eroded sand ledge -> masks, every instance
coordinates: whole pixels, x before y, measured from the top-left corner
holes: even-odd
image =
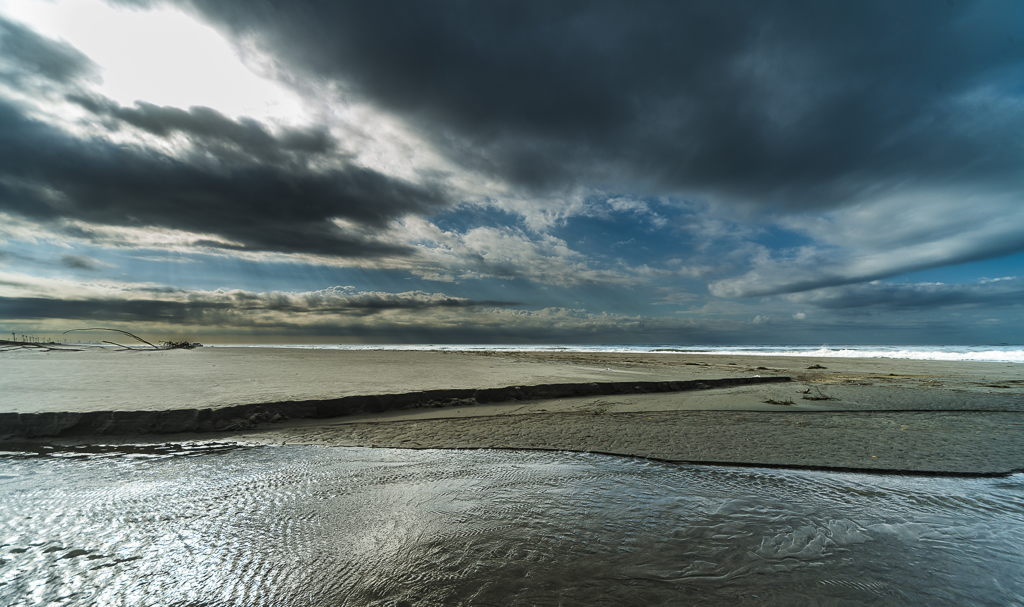
[[[8,435],[7,450],[32,433],[15,429],[13,420],[33,419],[38,429],[63,415],[49,430],[64,438],[34,438],[33,445],[56,444],[222,441],[256,444],[307,444],[417,448],[492,448],[578,450],[682,462],[964,475],[1000,475],[1024,469],[1024,367],[1010,364],[891,360],[665,354],[365,352],[284,350],[210,349],[204,352],[8,354],[0,358],[0,435]],[[175,432],[184,429],[216,431],[202,434],[135,435],[131,432]],[[29,405],[20,402],[43,382],[47,385]],[[145,430],[130,426],[148,418]],[[193,406],[180,412],[182,400]]]
[[[312,418],[321,420],[363,414],[426,408],[463,407],[502,402],[601,395],[635,394],[679,392],[771,383],[787,382],[791,378],[782,376],[693,380],[571,383],[512,386],[499,388],[431,390],[396,394],[358,395],[318,400],[300,400],[230,406],[221,408],[74,412],[0,413],[0,440],[89,436],[166,434],[190,432],[221,432],[255,428],[259,423]]]

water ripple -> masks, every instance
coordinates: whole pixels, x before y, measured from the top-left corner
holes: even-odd
[[[227,447],[170,446],[157,450],[107,448],[88,453],[19,453],[0,458],[0,605],[32,605],[588,605],[839,604],[1007,605],[1024,603],[1024,478],[956,479],[686,466],[575,453],[420,451],[302,447],[235,449]]]

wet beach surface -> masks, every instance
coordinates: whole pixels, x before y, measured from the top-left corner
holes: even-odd
[[[1024,399],[1019,365],[761,357],[555,353],[451,354],[339,353],[281,358],[211,353],[97,354],[82,358],[7,358],[0,409],[18,410],[35,385],[46,384],[36,410],[76,401],[85,408],[130,402],[128,409],[171,407],[191,398],[198,407],[305,398],[303,394],[342,395],[368,390],[381,394],[426,387],[534,385],[554,381],[682,381],[785,376],[791,381],[676,392],[440,404],[327,419],[241,420],[241,427],[225,432],[49,437],[0,443],[0,604],[20,605],[731,605],[739,603],[766,605],[1003,605],[1024,603],[1024,474]],[[232,388],[205,393],[203,382],[219,378]]]
[[[4,373],[0,410],[55,409],[68,401],[82,408],[94,407],[112,395],[134,407],[168,408],[200,397],[200,404],[227,403],[220,391],[203,396],[201,377],[235,386],[230,403],[257,402],[269,396],[263,384],[275,384],[273,398],[301,401],[311,392],[319,396],[408,391],[423,387],[441,390],[554,382],[685,380],[709,382],[719,378],[790,377],[791,381],[695,391],[522,400],[480,404],[462,399],[447,407],[443,399],[415,408],[322,419],[238,419],[232,431],[191,434],[45,437],[30,441],[31,445],[227,440],[247,444],[293,444],[409,448],[494,448],[585,451],[694,463],[719,463],[847,470],[992,475],[1024,470],[1024,381],[1019,364],[868,359],[819,359],[800,357],[707,356],[698,354],[526,353],[363,352],[221,348],[202,351],[157,352],[7,353],[0,364],[19,373]],[[45,385],[44,398],[35,402],[31,385]],[[8,445],[26,443],[24,439],[10,439]],[[45,379],[53,371],[60,380]]]
[[[565,450],[633,456],[673,462],[767,466],[795,468],[972,475],[1001,475],[1024,468],[1024,416],[1014,413],[908,412],[803,412],[652,411],[639,413],[553,413],[361,423],[300,423],[291,427],[233,436],[242,444],[301,444],[428,449],[448,448]]]

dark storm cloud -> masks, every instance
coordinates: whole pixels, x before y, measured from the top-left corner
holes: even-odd
[[[63,42],[54,41],[39,35],[29,29],[0,17],[0,57],[5,58],[6,68],[0,74],[9,79],[21,80],[28,76],[39,76],[58,83],[67,84],[82,80],[93,80],[98,78],[99,69],[93,61],[73,47]]]
[[[411,256],[407,269],[429,281],[508,277],[509,293],[529,282],[559,285],[572,305],[605,305],[613,299],[570,290],[581,285],[668,285],[662,259],[678,259],[683,267],[726,268],[707,273],[713,298],[775,297],[772,301],[839,311],[894,312],[965,305],[1005,307],[1021,294],[1018,286],[857,285],[911,271],[1021,251],[1019,198],[1024,177],[1024,4],[1017,0],[864,2],[696,0],[682,2],[400,1],[327,1],[165,0],[183,5],[234,38],[242,55],[260,63],[321,111],[322,127],[290,128],[226,116],[212,109],[164,107],[140,101],[126,107],[95,93],[99,67],[69,46],[0,20],[0,86],[16,93],[0,101],[0,213],[10,214],[19,239],[35,227],[108,245],[120,236],[109,226],[197,232],[196,248],[354,257]],[[412,294],[156,294],[41,303],[61,286],[0,302],[0,317],[149,321],[208,326],[340,327],[390,325],[396,336],[409,328],[526,339],[556,340],[569,335],[666,335],[624,319],[553,314],[477,314],[480,306],[515,304]],[[665,205],[698,206],[701,212],[668,214],[650,239],[622,226],[659,194]],[[606,242],[635,238],[626,261],[615,262],[605,244],[584,245],[587,225],[613,223]],[[373,157],[416,177],[415,184],[354,163]],[[769,212],[733,214],[730,202],[754,203]],[[699,329],[672,324],[666,330],[695,340]],[[401,230],[384,231],[401,218],[409,246],[394,243]],[[617,207],[607,199],[620,194],[634,206]],[[421,226],[408,215],[436,216]],[[758,231],[757,218],[780,229]],[[116,3],[162,6],[164,0]],[[440,226],[464,210],[466,219]]]
[[[431,293],[416,292],[398,293],[327,291],[302,293],[202,292],[189,292],[176,289],[152,289],[145,293],[132,293],[136,298],[106,297],[59,299],[36,297],[0,297],[0,318],[28,321],[44,319],[94,320],[108,322],[151,322],[203,326],[227,325],[234,326],[279,326],[300,325],[319,318],[321,322],[348,317],[366,318],[390,311],[428,313],[433,310],[454,308],[465,309],[496,306],[519,305],[514,302],[477,301]]]
[[[179,158],[137,146],[118,145],[101,139],[80,139],[23,115],[17,108],[0,100],[0,209],[39,221],[77,219],[100,225],[151,226],[214,234],[234,242],[236,249],[364,257],[400,253],[405,249],[342,233],[330,220],[341,217],[373,229],[407,213],[425,213],[448,202],[440,190],[399,181],[372,170],[353,166],[317,171],[289,164],[280,165],[259,160],[277,153],[320,147],[315,133],[289,131],[276,138],[249,122],[233,122],[220,115],[198,109],[180,113],[141,105],[124,113],[155,130],[162,115],[166,129],[191,130],[199,140],[217,139],[234,143],[245,153],[223,155],[216,164],[196,158]],[[84,237],[92,236],[88,228],[77,228]]]
[[[232,119],[210,108],[194,107],[186,110],[140,102],[126,108],[86,90],[84,83],[97,78],[98,66],[66,43],[50,40],[8,20],[0,20],[0,78],[26,95],[51,100],[67,99],[92,113],[110,130],[135,129],[164,139],[181,138],[189,144],[176,155],[139,145],[115,144],[104,138],[81,138],[28,116],[25,106],[0,98],[0,210],[42,222],[61,223],[70,236],[94,237],[91,228],[67,225],[66,220],[80,220],[96,225],[175,229],[215,235],[234,244],[208,240],[204,245],[240,250],[364,257],[409,253],[406,247],[378,242],[371,233],[395,218],[412,213],[428,213],[450,203],[441,186],[411,184],[363,167],[352,166],[336,153],[336,143],[324,127],[270,129],[252,118]],[[343,232],[331,220],[345,218],[360,228]]]
[[[229,294],[235,310],[263,311],[293,314],[341,315],[365,316],[392,310],[414,311],[441,308],[470,308],[482,306],[517,306],[517,302],[481,301],[420,292],[393,293],[375,292],[349,292],[345,290],[328,290],[298,294],[276,293],[267,294],[238,291]]]
[[[334,151],[336,143],[323,128],[283,128],[278,135],[273,134],[260,122],[250,118],[232,119],[211,108],[195,106],[187,110],[137,101],[134,107],[123,107],[107,99],[94,95],[70,94],[67,99],[97,115],[114,119],[112,126],[118,129],[120,121],[161,137],[167,137],[176,133],[184,135],[195,145],[223,159],[248,157],[265,162],[303,161],[310,155],[325,154]]]
[[[145,337],[177,327],[205,334],[254,330],[280,334],[325,337],[358,337],[380,343],[419,341],[429,342],[496,343],[544,342],[553,339],[576,343],[580,340],[599,343],[621,342],[627,338],[660,341],[683,334],[706,337],[736,328],[736,323],[698,323],[687,320],[652,319],[608,314],[591,314],[582,310],[551,308],[533,311],[519,310],[516,302],[482,301],[419,291],[398,293],[358,291],[349,286],[302,293],[227,291],[137,288],[121,292],[97,291],[75,298],[55,299],[32,293],[34,289],[48,285],[12,280],[9,285],[26,294],[16,297],[0,297],[0,317],[31,325],[44,320],[53,331],[95,324],[117,325]]]
[[[714,1],[660,2],[292,2],[285,4],[188,0],[191,5],[239,37],[257,41],[292,69],[295,81],[307,76],[334,78],[373,103],[404,116],[465,165],[537,189],[583,185],[708,192],[791,208],[836,205],[880,186],[917,182],[998,184],[1002,189],[1022,187],[1024,113],[1002,97],[1019,95],[1024,57],[1024,4],[1010,0],[980,2],[868,1],[851,3]]]
[[[92,320],[110,322],[139,322],[202,323],[204,316],[216,310],[208,306],[199,306],[187,303],[155,300],[110,300],[102,299],[80,300],[71,300],[35,297],[0,297],[0,317],[7,319],[32,320],[57,318],[78,321]]]

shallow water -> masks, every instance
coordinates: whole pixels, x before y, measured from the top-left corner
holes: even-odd
[[[588,454],[502,451],[425,451],[305,447],[209,448],[0,456],[0,605],[603,605],[864,604],[999,605],[1024,604],[1024,474],[998,479],[909,477],[674,465]]]

